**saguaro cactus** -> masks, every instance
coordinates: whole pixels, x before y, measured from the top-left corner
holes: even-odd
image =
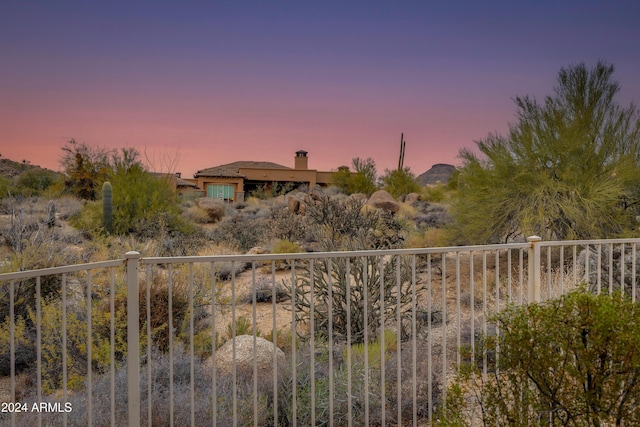
[[[103,224],[107,232],[111,233],[113,230],[113,200],[112,185],[108,182],[103,183],[102,191],[103,213]]]

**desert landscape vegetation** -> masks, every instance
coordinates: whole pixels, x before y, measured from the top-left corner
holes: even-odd
[[[553,93],[541,103],[527,96],[515,98],[516,118],[507,135],[490,135],[477,142],[477,151],[461,150],[462,167],[441,166],[419,176],[401,165],[380,175],[372,158],[354,158],[349,167],[336,167],[332,187],[293,187],[273,182],[232,203],[204,198],[179,197],[169,175],[154,175],[137,149],[124,147],[117,152],[72,139],[61,148],[60,171],[45,170],[28,162],[0,158],[0,273],[4,273],[123,258],[127,251],[138,251],[144,258],[249,254],[293,255],[269,262],[247,264],[238,262],[146,266],[141,274],[141,361],[153,360],[153,371],[142,370],[141,384],[153,384],[152,393],[143,396],[142,406],[152,405],[152,425],[166,425],[172,399],[176,425],[189,425],[191,377],[196,377],[198,425],[211,425],[215,413],[220,425],[231,425],[230,414],[243,426],[259,415],[258,425],[324,424],[353,425],[395,425],[411,419],[418,424],[465,425],[471,422],[465,405],[474,402],[476,422],[496,425],[637,425],[640,400],[640,311],[627,295],[596,295],[591,277],[574,291],[541,304],[509,305],[528,291],[515,278],[527,274],[517,251],[495,250],[488,256],[455,253],[455,246],[522,242],[533,234],[551,240],[637,237],[640,193],[640,118],[635,105],[621,106],[614,100],[619,88],[610,65],[600,62],[591,69],[582,64],[561,69]],[[69,417],[72,426],[86,421],[83,391],[90,377],[94,396],[108,396],[115,388],[119,418],[126,415],[125,333],[126,289],[120,276],[115,284],[106,272],[91,277],[92,295],[86,295],[86,277],[69,275],[63,284],[57,275],[16,283],[11,298],[6,281],[0,287],[0,395],[7,399],[11,346],[15,351],[16,400],[32,400],[39,380],[46,398],[55,401],[65,389],[75,410]],[[230,342],[241,335],[258,336],[274,344],[255,384],[253,370],[230,374],[223,362],[209,358],[214,351],[221,359]],[[414,257],[395,255],[316,260],[296,259],[297,253],[451,247],[439,254]],[[609,257],[623,272],[618,288],[640,282],[629,274],[624,246]],[[93,408],[94,425],[108,425],[110,399],[98,399]],[[92,373],[87,373],[87,311],[92,318]],[[66,310],[66,367],[63,379],[61,335],[62,310]],[[567,262],[552,273],[569,278],[577,267]],[[41,338],[42,367],[36,366],[36,332]],[[24,425],[37,425],[34,413],[21,419]],[[55,413],[44,422],[56,426],[61,416]],[[112,352],[117,366],[114,378],[110,374]],[[36,316],[41,316],[42,330],[35,331]],[[444,174],[426,184],[436,170]],[[7,332],[13,324],[13,346]],[[211,378],[212,363],[220,374]],[[488,319],[498,306],[504,310]],[[497,289],[508,283],[509,293]],[[582,259],[592,256],[587,247]]]

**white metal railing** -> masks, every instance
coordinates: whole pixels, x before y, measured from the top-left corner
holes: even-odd
[[[595,292],[621,289],[635,300],[637,279],[636,263],[638,239],[544,242],[534,236],[528,242],[499,245],[347,252],[148,258],[131,251],[118,260],[0,275],[0,301],[8,347],[0,355],[9,387],[1,388],[0,425],[171,425],[375,425],[431,425],[462,360],[462,347],[487,367],[487,354],[475,354],[480,335],[496,333],[486,319],[509,304],[520,304],[555,297],[586,280]],[[258,350],[260,334],[286,351],[270,353],[266,365]],[[222,363],[223,341],[230,341],[232,366],[228,369]],[[236,336],[250,335],[250,361],[241,362],[245,349]]]

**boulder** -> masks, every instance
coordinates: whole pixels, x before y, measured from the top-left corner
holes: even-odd
[[[246,254],[252,255],[253,254],[264,254],[269,253],[268,249],[264,247],[260,246],[256,246],[249,249]]]
[[[421,198],[420,194],[416,193],[410,193],[405,196],[404,201],[406,203],[412,205],[418,201],[422,199]]]
[[[278,369],[279,373],[285,365],[285,356],[284,352],[274,345],[272,342],[260,337],[256,337],[255,352],[254,351],[254,339],[253,335],[239,335],[233,340],[228,341],[216,351],[216,359],[215,359],[217,374],[223,377],[232,375],[233,363],[233,347],[235,341],[235,352],[236,374],[239,381],[250,381],[253,377],[253,372],[254,354],[256,360],[258,377],[271,376],[273,369],[273,365],[274,351],[276,355]],[[208,360],[207,364],[212,363]]]
[[[299,212],[300,206],[300,200],[294,197],[289,197],[287,201],[288,208],[289,212],[293,214],[297,214]]]
[[[226,206],[225,202],[219,199],[207,197],[195,199],[196,204],[199,208],[204,210],[212,221],[216,222],[220,220],[225,216]]]
[[[372,194],[367,203],[369,205],[374,207],[394,214],[398,212],[400,208],[399,203],[387,192],[383,190],[379,190]]]

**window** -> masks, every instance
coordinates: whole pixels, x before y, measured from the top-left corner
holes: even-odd
[[[207,184],[207,197],[210,197],[228,201],[234,201],[234,185],[212,184]]]

